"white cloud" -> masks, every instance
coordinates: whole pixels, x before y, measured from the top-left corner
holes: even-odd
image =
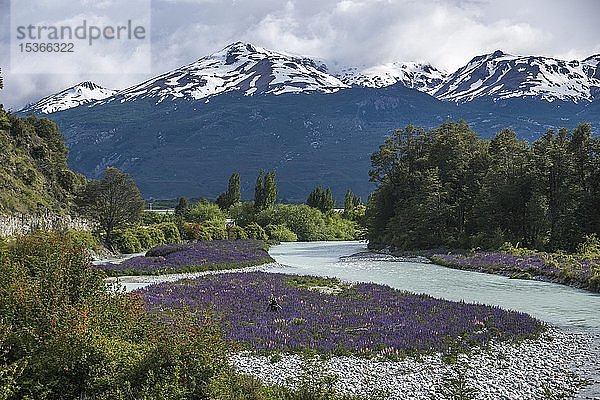
[[[472,57],[499,49],[514,54],[530,54],[582,59],[600,51],[600,26],[595,19],[600,15],[600,2],[596,0],[551,1],[547,0],[451,0],[289,0],[153,0],[152,31],[153,73],[148,75],[90,75],[85,72],[90,64],[103,65],[101,54],[87,54],[77,74],[51,76],[6,76],[6,88],[1,101],[14,108],[85,79],[91,79],[109,87],[123,87],[148,77],[193,61],[236,40],[250,41],[264,47],[317,57],[341,63],[358,64],[373,64],[395,60],[428,61],[450,71],[463,65]],[[8,46],[5,18],[0,17],[3,27],[0,37],[0,64],[5,71]],[[53,5],[70,3],[65,0],[51,0]],[[8,0],[0,0],[0,16],[3,6]]]

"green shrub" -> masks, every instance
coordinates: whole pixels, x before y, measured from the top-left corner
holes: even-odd
[[[146,229],[151,239],[151,244],[148,248],[152,247],[166,243],[165,238],[163,231],[156,226],[152,226]]]
[[[131,229],[125,229],[123,230],[119,230],[114,232],[111,244],[115,249],[121,253],[126,254],[138,253],[142,251],[142,246],[138,238],[135,234]]]
[[[207,233],[210,238],[209,240],[218,240],[227,239],[227,231],[225,226],[224,221],[218,220],[212,220],[204,223],[203,226]]]
[[[82,246],[90,251],[97,252],[102,250],[102,246],[99,239],[93,233],[89,231],[77,230],[68,230],[66,233],[67,237],[76,245]]]
[[[140,219],[141,224],[148,226],[162,223],[171,222],[175,221],[175,214],[166,214],[147,210],[142,212]]]
[[[145,250],[150,248],[153,247],[153,241],[149,234],[147,229],[143,227],[138,227],[134,229],[133,228],[133,232],[139,241],[141,246],[142,250]]]
[[[224,223],[226,218],[224,213],[216,204],[203,200],[195,204],[190,207],[186,215],[186,218],[188,222],[203,223],[215,220],[221,221]]]
[[[584,241],[578,245],[577,249],[577,253],[582,256],[586,258],[596,258],[600,257],[600,240],[596,234],[592,234],[586,236]]]
[[[282,224],[278,225],[269,224],[265,227],[265,231],[269,238],[269,240],[280,242],[296,242],[298,239],[297,235],[293,232],[286,226]]]
[[[231,240],[243,239],[248,238],[248,236],[246,232],[242,227],[235,225],[230,225],[226,227],[227,231],[227,238]]]
[[[181,238],[179,230],[177,226],[174,222],[164,222],[155,226],[160,229],[163,233],[165,242],[168,244],[175,244],[181,242]]]
[[[268,240],[267,234],[266,234],[264,229],[259,225],[258,224],[253,222],[244,227],[244,229],[249,238],[261,240],[265,241]]]

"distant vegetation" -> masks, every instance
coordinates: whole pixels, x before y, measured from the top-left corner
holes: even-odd
[[[84,177],[70,170],[67,164],[67,158],[68,152],[57,125],[48,119],[34,117],[18,118],[0,108],[0,213],[15,213],[34,214],[43,211],[50,211],[57,214],[69,213],[73,210],[73,201],[75,192],[86,182]]]
[[[593,136],[590,124],[582,124],[572,131],[563,128],[558,132],[551,130],[531,144],[518,140],[514,131],[506,129],[500,132],[491,140],[482,140],[463,122],[448,122],[429,131],[411,126],[397,130],[372,156],[371,179],[379,184],[367,208],[368,236],[371,247],[391,246],[400,250],[443,247],[496,249],[508,241],[515,246],[547,251],[563,250],[573,252],[587,235],[600,233],[600,138]]]

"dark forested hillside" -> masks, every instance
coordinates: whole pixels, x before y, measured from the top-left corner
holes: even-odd
[[[444,246],[456,248],[469,248],[473,247],[496,248],[506,241],[542,250],[573,250],[589,234],[600,232],[600,138],[592,136],[592,127],[588,124],[581,124],[574,130],[550,130],[531,144],[518,139],[513,130],[501,130],[492,140],[483,140],[465,123],[448,122],[428,131],[410,125],[393,133],[372,157],[371,179],[379,185],[369,202],[367,213],[371,247],[391,245],[399,249],[420,249]]]

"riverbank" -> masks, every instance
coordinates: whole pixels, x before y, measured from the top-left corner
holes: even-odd
[[[333,357],[320,361],[304,359],[296,355],[283,355],[278,358],[241,353],[230,356],[230,361],[240,372],[255,376],[269,384],[294,385],[302,377],[303,371],[317,369],[322,376],[330,375],[335,379],[335,388],[342,393],[369,396],[377,395],[384,399],[445,399],[444,393],[456,393],[458,382],[462,382],[463,388],[470,389],[477,399],[487,400],[524,398],[529,399],[574,398],[588,382],[577,374],[590,375],[589,366],[597,360],[591,359],[598,351],[597,342],[587,335],[567,332],[551,328],[538,339],[512,343],[494,343],[487,349],[459,355],[455,362],[447,363],[441,354],[432,355],[395,361],[376,359],[370,360],[354,357]]]
[[[600,293],[600,259],[580,256],[555,253],[541,253],[529,251],[522,254],[516,254],[496,252],[471,252],[460,250],[439,252],[439,250],[411,251],[396,252],[388,250],[371,250],[372,254],[377,254],[390,261],[431,263],[450,268],[498,275],[507,277],[511,279],[534,280],[564,285],[593,292]],[[368,257],[369,252],[356,254],[349,257]]]

